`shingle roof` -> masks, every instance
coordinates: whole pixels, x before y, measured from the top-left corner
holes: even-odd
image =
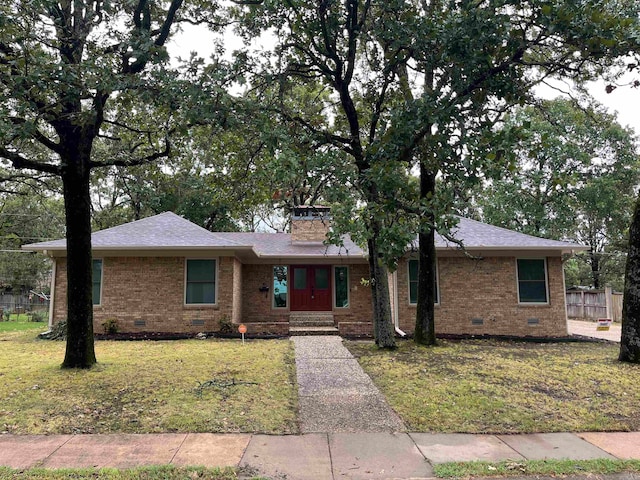
[[[221,231],[218,235],[243,244],[252,246],[256,254],[260,257],[282,257],[287,256],[296,257],[343,256],[347,255],[352,257],[357,256],[363,257],[365,255],[362,249],[358,246],[347,236],[343,239],[344,246],[326,245],[320,242],[292,242],[290,233],[222,233]]]
[[[219,234],[211,232],[171,212],[165,212],[160,214],[114,227],[92,233],[92,248],[97,249],[148,249],[205,247],[228,248],[240,248],[244,246],[228,238],[223,238]],[[66,239],[58,240],[25,245],[26,250],[66,250]]]
[[[530,249],[581,250],[587,247],[570,242],[551,240],[532,236],[462,217],[458,217],[459,223],[451,230],[451,236],[457,240],[461,240],[466,248],[501,249]],[[456,248],[457,245],[436,234],[436,248]]]
[[[342,247],[314,242],[291,242],[291,234],[279,233],[252,233],[210,232],[171,212],[166,212],[161,214],[93,233],[92,238],[92,246],[94,250],[203,249],[222,249],[234,251],[252,251],[257,257],[296,257],[300,258],[319,257],[363,257],[367,254],[347,236]],[[539,238],[460,217],[458,225],[451,232],[452,237],[461,241],[467,249],[497,250],[543,250],[560,251],[583,250],[587,248],[573,243]],[[45,250],[66,250],[66,240],[61,240],[36,243],[23,246],[26,250],[40,251]],[[441,250],[457,249],[458,245],[436,234],[436,249]]]

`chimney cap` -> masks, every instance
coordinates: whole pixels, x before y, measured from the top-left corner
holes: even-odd
[[[330,212],[330,207],[326,206],[318,205],[301,205],[293,207],[293,218],[324,218],[329,216]]]

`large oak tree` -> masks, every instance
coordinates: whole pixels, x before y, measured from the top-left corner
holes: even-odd
[[[394,347],[393,332],[390,316],[387,271],[405,250],[413,226],[418,225],[420,257],[416,341],[429,344],[435,343],[434,314],[435,230],[447,234],[448,210],[446,199],[437,197],[437,177],[446,183],[465,175],[475,175],[489,164],[496,169],[505,153],[493,128],[511,106],[530,101],[532,87],[554,77],[579,82],[602,74],[620,57],[637,50],[638,4],[632,1],[525,1],[499,0],[483,1],[399,0],[380,2],[369,0],[322,1],[317,4],[292,0],[253,7],[248,11],[254,30],[269,29],[277,33],[276,56],[259,82],[277,82],[285,93],[293,82],[322,82],[332,101],[325,104],[328,121],[318,124],[284,103],[272,107],[285,121],[296,121],[309,132],[350,156],[357,171],[355,184],[362,203],[353,202],[351,233],[364,233],[368,245],[376,340],[379,346]],[[418,191],[409,179],[412,168],[419,170],[420,180]],[[405,212],[409,220],[398,222],[396,212]]]
[[[185,21],[214,23],[215,6],[204,0],[197,3],[180,0],[34,0],[10,0],[0,5],[0,156],[10,168],[54,175],[62,179],[66,217],[68,304],[68,326],[67,345],[63,367],[87,368],[96,362],[93,344],[93,331],[91,287],[91,214],[90,177],[93,169],[114,165],[124,166],[144,164],[168,156],[172,150],[171,135],[180,131],[175,117],[182,111],[193,117],[207,115],[207,109],[220,93],[212,88],[215,71],[196,85],[196,73],[203,73],[201,65],[193,60],[183,69],[169,65],[166,47],[177,24]],[[108,155],[95,155],[99,145],[109,144]],[[197,97],[208,101],[195,102]]]

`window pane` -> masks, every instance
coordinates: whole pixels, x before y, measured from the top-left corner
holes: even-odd
[[[320,289],[329,289],[329,268],[315,268],[315,288]]]
[[[545,303],[547,300],[546,291],[546,287],[545,282],[534,282],[530,281],[528,282],[519,282],[520,298],[520,302],[538,302]]]
[[[409,300],[412,305],[417,303],[418,282],[419,260],[409,260],[408,268],[409,272]],[[439,303],[438,284],[437,271],[437,267],[434,273],[434,303]]]
[[[410,303],[414,304],[417,303],[417,282],[410,282],[409,287]]]
[[[518,279],[522,281],[523,280],[534,280],[545,281],[545,274],[544,259],[518,259]]]
[[[273,286],[274,302],[274,306],[279,308],[283,308],[287,306],[287,266],[275,266],[273,270]]]
[[[306,273],[306,268],[294,268],[294,289],[299,290],[305,290],[307,282]]]
[[[345,308],[349,306],[348,289],[348,267],[335,267],[335,306],[338,308]]]
[[[186,295],[185,304],[215,304],[216,260],[202,260],[198,259],[191,260],[187,259],[187,276]]]
[[[93,305],[99,305],[101,298],[101,291],[102,269],[102,259],[94,259],[92,263],[92,299]]]
[[[517,259],[518,277],[519,301],[525,303],[529,302],[538,303],[544,303],[548,302],[545,269],[545,263],[544,259]]]
[[[409,276],[409,300],[411,304],[417,303],[418,277],[418,267],[419,263],[418,260],[409,260],[408,264]]]
[[[215,260],[187,260],[187,282],[215,282]]]
[[[409,260],[409,281],[412,282],[417,282],[418,280],[418,272],[419,264],[418,260]]]
[[[186,304],[211,304],[215,303],[215,283],[187,283]]]

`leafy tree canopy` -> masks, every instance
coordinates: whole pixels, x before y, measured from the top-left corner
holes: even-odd
[[[569,269],[568,282],[592,285],[598,288],[609,282],[620,288],[622,275],[620,260],[623,251],[634,198],[634,190],[640,179],[637,137],[634,132],[619,125],[614,117],[600,105],[592,101],[586,107],[567,99],[556,99],[518,110],[506,120],[504,129],[516,128],[520,133],[510,148],[514,155],[512,165],[499,177],[477,186],[475,200],[484,220],[490,223],[537,236],[569,240],[590,246],[590,252],[579,255]]]
[[[67,348],[63,366],[87,368],[94,364],[91,288],[91,215],[90,174],[94,168],[147,164],[170,155],[177,137],[184,136],[191,125],[206,123],[224,123],[227,95],[224,85],[235,77],[222,61],[205,63],[194,56],[178,64],[169,62],[166,46],[171,36],[181,24],[204,23],[214,28],[220,25],[217,4],[206,0],[115,1],[92,0],[11,0],[0,5],[0,157],[7,167],[58,176],[62,182],[65,205],[67,248],[68,312]]]
[[[30,190],[25,190],[20,194],[4,196],[0,201],[0,288],[16,291],[26,291],[39,287],[43,287],[48,290],[47,278],[50,271],[50,262],[41,255],[19,250],[23,244],[60,238],[64,233],[64,218],[62,202],[59,198],[52,198],[46,199]]]

